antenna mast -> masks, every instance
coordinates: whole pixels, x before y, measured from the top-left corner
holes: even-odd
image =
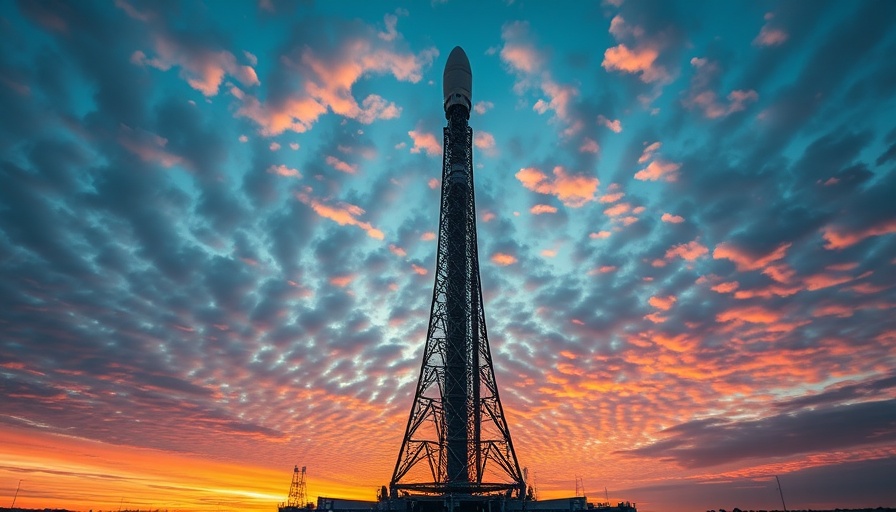
[[[785,503],[784,500],[783,493],[778,476],[776,474],[775,476],[779,492],[784,510],[784,512],[787,512],[787,508]]]

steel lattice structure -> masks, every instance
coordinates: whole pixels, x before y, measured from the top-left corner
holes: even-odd
[[[524,497],[526,485],[515,452],[499,396],[488,340],[483,305],[478,261],[472,152],[473,133],[468,124],[470,112],[469,85],[465,97],[458,96],[458,101],[450,100],[446,87],[446,113],[447,125],[444,129],[441,203],[435,277],[429,324],[420,375],[406,430],[390,485],[390,492],[394,498],[400,493],[485,495],[501,493],[518,497]],[[449,68],[458,49],[469,73],[469,64],[461,48],[456,48],[448,62]]]

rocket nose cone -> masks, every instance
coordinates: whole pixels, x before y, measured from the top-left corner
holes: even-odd
[[[445,108],[449,107],[449,102],[454,103],[453,99],[459,94],[465,98],[468,108],[470,108],[472,97],[472,74],[469,61],[464,51],[460,46],[456,46],[449,55],[446,63],[443,75],[443,93],[445,104]]]

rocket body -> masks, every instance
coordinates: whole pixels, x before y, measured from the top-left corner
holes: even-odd
[[[450,488],[460,489],[470,483],[471,432],[469,428],[474,396],[478,391],[478,376],[474,381],[474,364],[479,361],[475,350],[477,338],[472,319],[478,309],[474,307],[473,289],[479,289],[471,265],[475,241],[475,224],[471,221],[474,214],[472,172],[472,131],[468,125],[471,103],[472,76],[468,59],[461,47],[455,47],[448,57],[443,77],[444,108],[448,122],[444,132],[443,179],[443,227],[450,249],[446,254],[446,342],[444,395],[447,454],[446,483]]]

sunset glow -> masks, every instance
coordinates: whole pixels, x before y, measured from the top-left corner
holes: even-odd
[[[449,50],[463,45],[474,75],[471,119],[479,263],[489,340],[501,399],[519,461],[541,499],[573,496],[580,478],[590,502],[632,500],[641,512],[780,509],[777,475],[792,510],[896,506],[896,100],[896,2],[884,0],[782,2],[686,2],[648,1],[542,2],[199,2],[25,0],[0,4],[0,506],[88,510],[271,511],[287,498],[293,466],[307,466],[309,495],[371,500],[392,475],[417,381],[433,296],[443,153],[442,72]]]

